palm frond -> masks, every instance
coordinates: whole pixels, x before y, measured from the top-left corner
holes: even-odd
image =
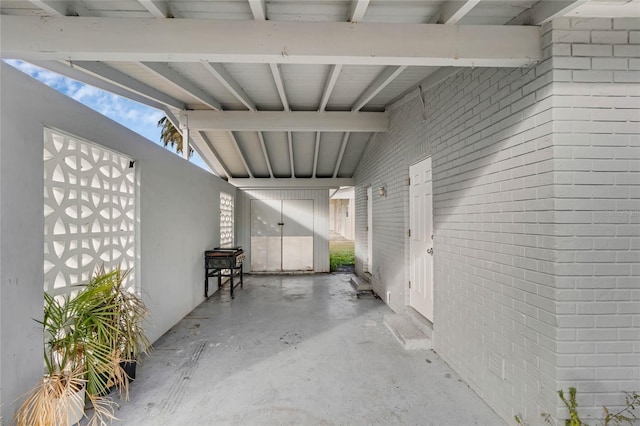
[[[168,118],[169,117],[165,116],[158,121],[157,126],[161,128],[161,133],[160,138],[163,143],[164,147],[171,146],[173,149],[174,145],[177,153],[183,153],[183,140],[181,132],[178,130]],[[189,157],[193,156],[193,148],[189,147]]]

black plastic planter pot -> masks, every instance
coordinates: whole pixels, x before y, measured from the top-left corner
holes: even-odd
[[[133,361],[129,361],[121,362],[120,365],[129,378],[129,382],[135,380],[136,376],[136,367],[137,363],[136,360],[131,360]]]
[[[120,362],[120,366],[126,374],[128,378],[129,382],[134,381],[136,376],[136,367],[137,363],[135,359],[131,361],[126,361]],[[100,393],[99,392],[99,396],[105,396],[111,393],[117,386],[111,386],[107,391]]]

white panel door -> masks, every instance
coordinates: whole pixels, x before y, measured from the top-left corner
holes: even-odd
[[[282,223],[284,223],[282,231],[282,271],[313,271],[313,259],[314,211],[314,200],[282,200]]]
[[[251,200],[251,271],[274,272],[281,271],[282,267],[282,255],[281,214],[282,204],[281,200],[254,200]]]
[[[251,270],[257,272],[304,271],[313,271],[314,255],[314,200],[261,200],[253,199],[251,203]]]
[[[433,233],[432,180],[431,158],[428,158],[410,167],[410,229],[411,233],[410,242],[410,305],[429,320],[433,322]]]

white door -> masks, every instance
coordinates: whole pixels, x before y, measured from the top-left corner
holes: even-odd
[[[313,271],[314,200],[251,200],[251,270],[257,272],[304,271]]]
[[[410,305],[429,320],[433,322],[433,240],[432,181],[431,158],[428,158],[410,167],[410,238]]]
[[[274,272],[282,270],[282,248],[281,211],[281,200],[251,200],[251,271]]]
[[[313,271],[313,264],[314,202],[313,200],[282,200],[282,246],[282,271]]]

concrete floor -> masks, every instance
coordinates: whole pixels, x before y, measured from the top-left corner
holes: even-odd
[[[121,402],[116,414],[123,425],[248,425],[411,424],[434,425],[500,425],[505,423],[433,352],[425,350],[406,352],[383,325],[383,315],[392,312],[381,301],[367,295],[357,298],[349,284],[349,275],[322,274],[298,276],[245,276],[245,290],[237,289],[235,299],[230,302],[224,293],[216,292],[155,343],[153,352],[138,366],[137,379],[130,387],[130,402]]]

